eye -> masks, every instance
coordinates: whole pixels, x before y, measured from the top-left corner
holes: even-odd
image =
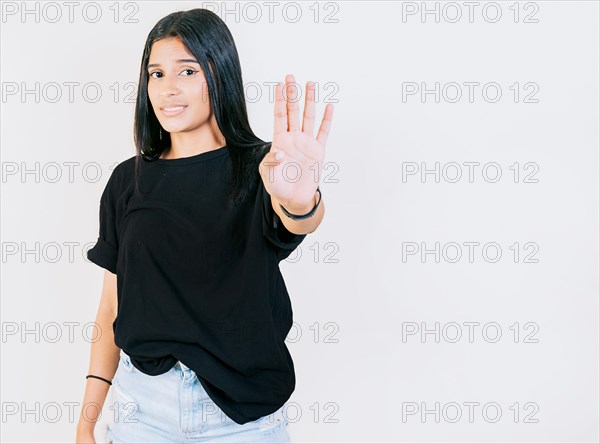
[[[149,72],[149,77],[152,78],[158,78],[162,77],[162,73],[159,71],[154,71],[150,73]],[[192,70],[194,69],[187,68],[182,71],[182,73],[184,72],[188,72],[190,73],[184,76],[190,76],[199,71],[195,70]],[[159,77],[152,76],[155,74],[161,74],[161,76]]]

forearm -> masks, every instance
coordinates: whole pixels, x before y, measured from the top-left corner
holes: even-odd
[[[273,209],[277,214],[288,231],[295,234],[306,234],[314,232],[320,224],[324,216],[325,207],[324,200],[322,197],[318,207],[312,216],[303,220],[295,220],[290,218],[282,211],[276,198],[271,196],[271,201]],[[316,204],[319,197],[319,193],[315,193],[313,201],[302,208],[289,208],[284,206],[290,213],[299,215],[308,213],[314,206]]]
[[[98,340],[92,343],[91,348],[89,370],[87,374],[95,375],[112,381],[118,365],[120,349],[114,344],[114,334],[112,324],[114,320],[114,315],[110,312],[104,312],[100,308],[96,317],[96,324]],[[95,378],[88,378],[86,381],[84,399],[77,428],[93,430],[102,410],[110,385],[103,381]]]

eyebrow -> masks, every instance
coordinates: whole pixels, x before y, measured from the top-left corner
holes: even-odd
[[[193,63],[200,64],[194,59],[180,59],[175,62],[179,63]],[[150,64],[146,67],[148,68],[160,66],[162,65],[155,63],[154,64]]]

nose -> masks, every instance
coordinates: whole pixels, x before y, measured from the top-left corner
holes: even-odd
[[[177,87],[177,83],[175,78],[171,76],[166,76],[161,83],[161,93],[160,93],[162,97],[167,97],[179,94],[179,88]]]

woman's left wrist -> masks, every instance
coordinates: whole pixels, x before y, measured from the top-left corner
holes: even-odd
[[[305,204],[295,204],[287,202],[287,206],[280,202],[280,206],[286,216],[295,220],[299,220],[307,218],[314,214],[316,207],[320,204],[321,198],[321,192],[319,187],[318,187],[311,201]]]
[[[305,214],[312,210],[315,205],[316,201],[316,193],[308,203],[297,205],[299,204],[282,204],[290,213],[297,214]]]

